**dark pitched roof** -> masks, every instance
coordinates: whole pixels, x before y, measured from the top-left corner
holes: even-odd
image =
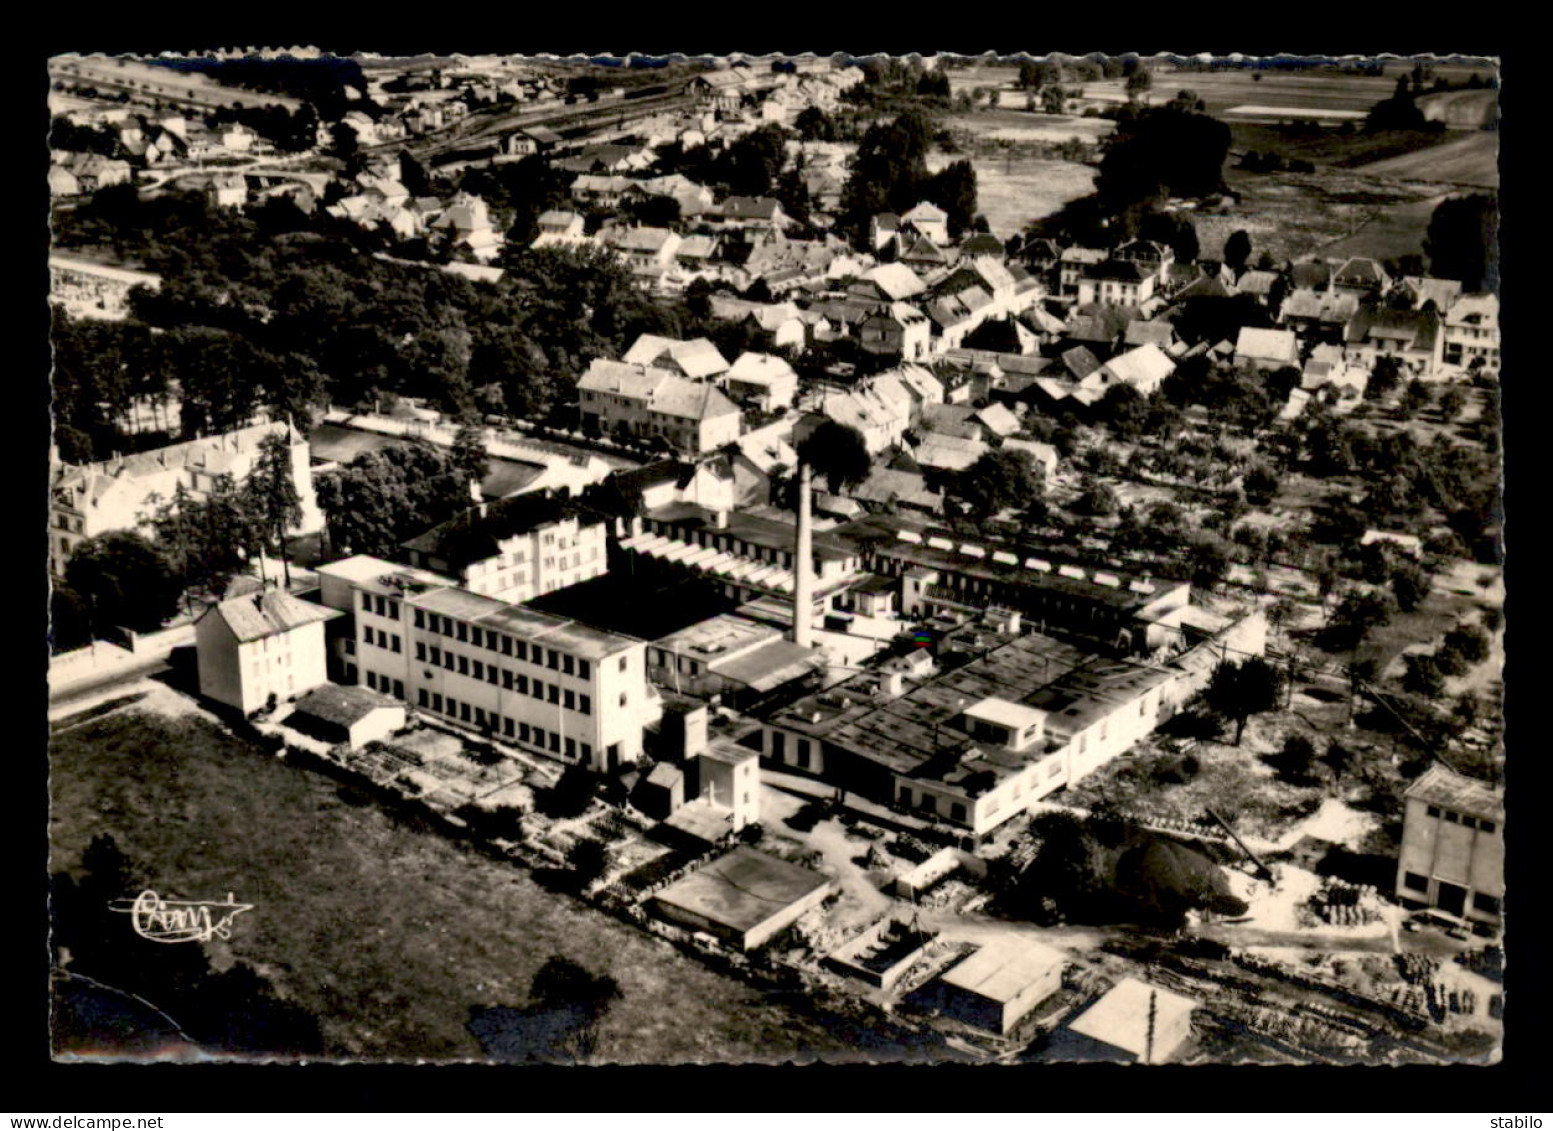
[[[1068,350],[1061,355],[1061,360],[1076,379],[1081,380],[1097,370],[1101,367],[1101,363],[1087,347],[1078,346]]]
[[[399,701],[361,686],[344,686],[333,684],[323,684],[298,701],[295,713],[311,719],[346,727],[351,726],[377,709],[404,706]]]
[[[1082,277],[1090,279],[1141,282],[1152,273],[1136,262],[1116,259],[1109,259],[1101,263],[1085,266],[1082,271]]]
[[[588,510],[569,500],[542,493],[535,493],[500,499],[481,508],[472,508],[404,543],[404,548],[444,560],[455,570],[497,555],[500,541],[576,516],[586,520],[594,516]]]
[[[1001,257],[1005,254],[1005,249],[1001,241],[989,233],[978,233],[966,239],[958,249],[963,256],[970,256],[989,255]]]
[[[1352,343],[1362,342],[1372,337],[1397,338],[1410,341],[1413,348],[1432,352],[1442,325],[1441,317],[1433,311],[1419,310],[1393,310],[1381,308],[1364,308],[1358,312],[1348,326],[1346,341]]]

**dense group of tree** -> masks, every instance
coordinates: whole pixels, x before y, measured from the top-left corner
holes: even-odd
[[[936,173],[929,173],[927,158],[936,132],[932,120],[918,108],[869,128],[858,145],[842,195],[842,228],[860,239],[866,235],[870,218],[882,212],[905,212],[924,200],[936,204],[948,214],[949,235],[956,240],[971,227],[977,211],[977,188],[974,168],[968,160],[955,161]]]
[[[1156,108],[1132,108],[1118,116],[1116,133],[1106,149],[1096,183],[1096,192],[1107,206],[1115,211],[1146,201],[1175,197],[1200,197],[1223,191],[1222,169],[1230,145],[1230,131],[1227,125],[1208,115],[1173,103]]]
[[[1492,194],[1474,194],[1469,196],[1448,198],[1438,205],[1431,217],[1424,244],[1431,272],[1435,277],[1461,280],[1467,292],[1497,291],[1499,286],[1498,239],[1499,220],[1497,198]]]
[[[1244,914],[1247,905],[1232,895],[1222,870],[1201,851],[1128,825],[1103,807],[1086,821],[1067,813],[1045,813],[1031,823],[1039,847],[1031,864],[1010,879],[1000,902],[1011,915],[1045,923],[1060,922],[1145,924],[1166,929],[1180,929],[1189,911],[1206,911],[1223,915]]]
[[[339,120],[348,110],[357,108],[367,93],[367,83],[359,62],[352,58],[333,55],[314,59],[278,58],[158,57],[147,62],[181,71],[205,74],[219,82],[252,90],[285,95],[311,104],[325,121]],[[353,97],[345,92],[352,88],[358,93]]]
[[[304,424],[309,409],[323,403],[370,404],[388,394],[423,398],[452,413],[501,412],[542,419],[570,397],[573,383],[594,357],[618,355],[643,331],[679,334],[688,320],[683,304],[653,301],[618,260],[602,249],[514,251],[504,259],[505,277],[497,284],[477,284],[446,272],[377,258],[373,244],[282,204],[242,212],[210,209],[198,194],[173,194],[141,202],[132,191],[102,190],[84,207],[62,217],[55,235],[60,246],[109,245],[140,260],[164,280],[159,290],[134,292],[131,319],[115,324],[75,321],[58,314],[54,323],[56,416],[62,457],[72,461],[107,455],[124,444],[122,427],[136,399],[181,396],[183,417],[168,430],[189,437],[235,427],[261,408]]]
[[[361,454],[338,471],[318,479],[316,486],[320,508],[325,516],[329,550],[335,555],[364,554],[387,558],[399,556],[401,543],[448,519],[473,504],[468,469],[460,467],[450,451],[422,442],[408,442]]]

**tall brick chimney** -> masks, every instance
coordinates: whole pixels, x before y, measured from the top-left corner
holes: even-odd
[[[794,581],[794,619],[793,642],[804,647],[813,647],[813,601],[811,487],[812,471],[806,462],[799,462],[798,515],[793,573]]]

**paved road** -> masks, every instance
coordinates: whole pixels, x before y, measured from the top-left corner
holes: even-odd
[[[163,654],[149,657],[135,664],[115,668],[100,675],[70,685],[56,694],[51,685],[48,717],[52,720],[71,714],[70,707],[82,706],[108,692],[172,670],[168,655]]]

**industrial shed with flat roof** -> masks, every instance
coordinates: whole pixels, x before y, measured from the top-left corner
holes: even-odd
[[[696,870],[657,894],[652,901],[656,911],[667,920],[713,935],[746,950],[758,947],[824,900],[834,887],[831,881],[811,870],[742,846]]]
[[[1038,942],[1006,939],[983,946],[942,975],[938,981],[942,1011],[974,1027],[1002,1035],[1007,1034],[1038,1005],[1059,991],[1066,958],[1061,952]]]

